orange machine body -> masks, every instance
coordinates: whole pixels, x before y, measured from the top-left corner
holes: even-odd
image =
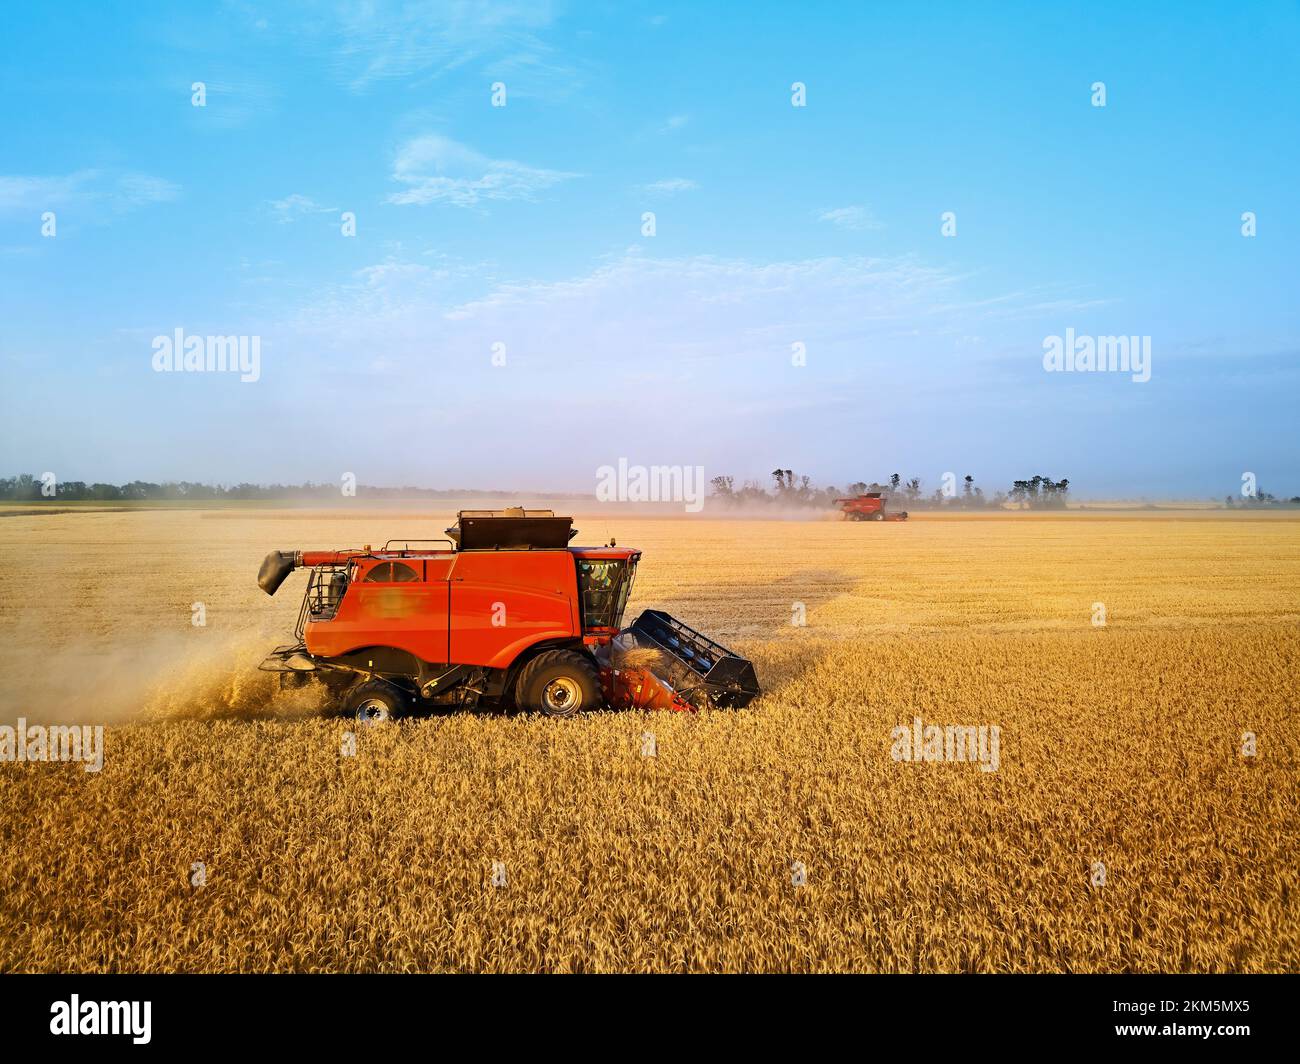
[[[301,565],[346,567],[346,590],[331,617],[308,616],[302,632],[306,648],[315,657],[334,658],[370,647],[389,647],[412,654],[424,662],[508,669],[523,651],[539,643],[579,639],[589,643],[608,641],[618,626],[603,626],[584,616],[584,602],[579,585],[579,567],[602,561],[636,562],[641,553],[633,548],[570,548],[541,550],[302,552]]]
[[[753,664],[663,611],[647,608],[628,629],[621,626],[642,552],[632,547],[573,547],[572,517],[512,506],[504,510],[462,510],[444,539],[388,541],[381,549],[273,550],[262,560],[256,582],[271,596],[297,568],[310,570],[291,644],[276,647],[259,667],[279,675],[283,687],[320,683],[348,714],[366,724],[428,706],[509,706],[561,716],[601,706],[686,711],[701,705],[740,709],[760,692]],[[659,668],[621,667],[633,650],[646,650]]]
[[[836,499],[846,520],[904,521],[908,519],[908,511],[888,511],[887,500],[881,493],[868,493],[853,497]]]

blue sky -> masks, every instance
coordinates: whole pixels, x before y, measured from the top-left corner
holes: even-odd
[[[900,472],[934,488],[947,470],[994,488],[1036,473],[1069,478],[1082,496],[1225,496],[1252,470],[1265,491],[1300,493],[1297,164],[1300,153],[1300,16],[1295,5],[791,4],[274,4],[125,4],[44,5],[8,12],[0,68],[0,366],[3,473],[55,471],[63,480],[335,481],[348,470],[363,483],[594,490],[596,467],[612,463],[681,464],[758,480],[777,464],[836,485]],[[153,372],[152,339],[180,328],[188,334],[260,336],[261,378]],[[1078,334],[1151,336],[1152,375],[1045,373],[1042,343],[1069,328]],[[807,85],[807,107],[790,106],[793,82]],[[1258,236],[1240,235],[1244,211],[1256,213]],[[192,83],[206,84],[206,107],[191,106]],[[506,107],[491,106],[492,83],[506,84]],[[956,213],[956,236],[941,235],[941,214]],[[342,211],[355,213],[356,236],[341,235]],[[1091,105],[1095,81],[1106,83],[1106,107]],[[791,365],[791,344],[805,344],[807,365]],[[644,212],[655,212],[656,235],[642,235]]]

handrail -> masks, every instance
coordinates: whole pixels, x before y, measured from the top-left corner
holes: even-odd
[[[405,544],[416,543],[424,543],[441,542],[445,543],[454,550],[456,545],[449,538],[439,537],[440,538],[422,539],[391,539],[387,541],[382,549],[384,551],[390,550],[390,544],[398,542]]]

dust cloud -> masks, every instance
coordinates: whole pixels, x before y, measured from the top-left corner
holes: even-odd
[[[20,716],[33,724],[113,724],[192,720],[245,719],[289,719],[320,714],[322,692],[317,685],[281,691],[278,675],[256,669],[276,641],[276,636],[256,629],[224,636],[206,632],[147,636],[98,642],[87,648],[25,649],[9,645],[0,654],[0,673],[6,680],[0,691],[0,723],[12,723]]]

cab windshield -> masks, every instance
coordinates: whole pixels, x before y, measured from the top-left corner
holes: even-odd
[[[619,628],[635,573],[635,561],[596,559],[578,559],[578,581],[582,599],[584,628]]]

